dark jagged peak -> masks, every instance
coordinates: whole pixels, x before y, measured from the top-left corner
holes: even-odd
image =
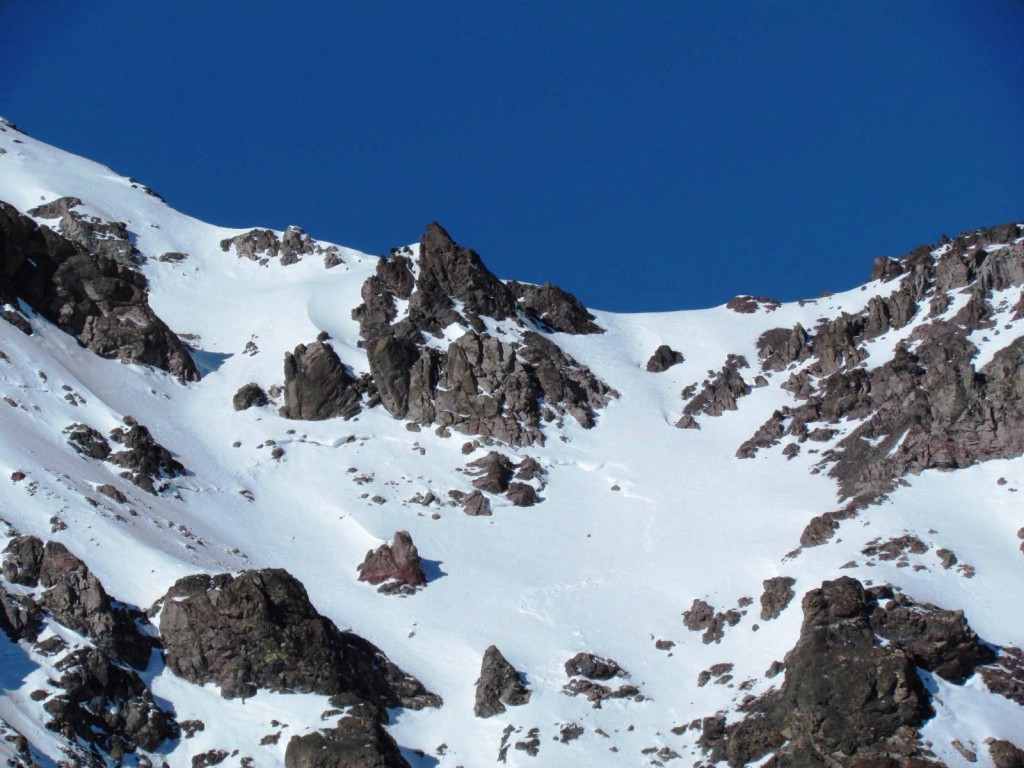
[[[132,266],[108,254],[107,244],[113,244],[117,253],[124,249],[120,240],[99,238],[95,250],[36,223],[0,200],[0,301],[16,304],[20,299],[87,348],[102,356],[161,368],[186,381],[197,381],[200,374],[182,342],[153,311],[149,304],[146,278]],[[74,205],[57,201],[57,208],[70,210]]]
[[[515,445],[543,443],[542,422],[560,422],[567,413],[587,429],[595,424],[596,411],[618,394],[564,352],[550,337],[525,329],[521,317],[538,317],[548,328],[596,332],[589,315],[573,296],[551,286],[526,286],[503,283],[484,266],[478,254],[455,243],[441,226],[432,222],[421,240],[418,259],[408,246],[380,260],[375,273],[362,286],[363,303],[351,313],[359,323],[373,381],[382,404],[394,416],[425,425],[436,424]],[[427,342],[427,337],[442,338],[442,332],[454,325],[463,332],[443,349]],[[518,286],[534,308],[526,308],[508,285]],[[492,333],[482,318],[507,325]],[[407,314],[399,318],[399,302],[407,302]]]

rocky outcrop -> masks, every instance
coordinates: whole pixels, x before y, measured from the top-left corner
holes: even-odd
[[[798,324],[791,329],[779,328],[768,330],[759,337],[756,344],[759,358],[763,370],[776,372],[784,370],[794,363],[803,362],[810,354],[809,336],[802,325]]]
[[[350,694],[377,707],[411,707],[440,706],[440,698],[426,691],[420,682],[400,670],[378,648],[352,632],[343,632],[314,609],[301,583],[283,569],[247,570],[236,577],[229,574],[188,576],[175,583],[158,605],[167,665],[176,674],[196,684],[216,683],[225,698],[253,696],[259,689],[318,693],[328,695]]]
[[[62,692],[48,699],[43,706],[50,718],[46,726],[72,740],[77,739],[109,754],[116,763],[126,754],[140,749],[153,752],[166,740],[177,736],[178,730],[172,714],[160,708],[138,674],[117,665],[104,653],[96,649],[84,648],[66,655],[56,664],[62,674],[56,685]]]
[[[665,344],[662,344],[657,348],[648,361],[645,368],[649,372],[663,372],[675,365],[680,364],[685,361],[684,355]]]
[[[1012,743],[1004,740],[994,740],[988,746],[989,753],[995,768],[1024,768],[1024,750],[1022,750]]]
[[[465,513],[470,516],[491,516],[492,512],[489,500],[481,491],[476,490],[462,497],[461,502]]]
[[[368,382],[361,382],[351,375],[332,347],[323,341],[317,341],[307,345],[298,345],[292,353],[286,353],[284,365],[284,403],[280,414],[286,418],[301,420],[322,420],[337,417],[350,418],[360,412],[360,399]]]
[[[697,415],[719,416],[726,411],[733,411],[737,409],[737,399],[749,394],[751,387],[744,380],[739,370],[750,367],[745,358],[741,356],[730,354],[722,368],[712,377],[704,381],[701,391],[690,399],[684,407],[682,416],[676,425],[677,427],[699,429],[700,426],[696,419]]]
[[[91,246],[84,246],[35,223],[8,204],[0,202],[0,301],[10,304],[22,299],[37,312],[77,340],[79,344],[102,356],[161,368],[186,381],[199,380],[198,372],[184,345],[156,315],[149,305],[146,279],[133,266],[111,253],[106,244],[115,241],[97,237]]]
[[[507,285],[528,317],[553,331],[578,335],[604,333],[604,329],[597,325],[594,317],[575,296],[554,285],[547,283],[540,285],[525,284],[508,280]]]
[[[393,738],[386,732],[373,712],[357,707],[345,717],[339,720],[336,727],[290,738],[285,755],[285,768],[409,768],[409,764],[403,757]]]
[[[256,383],[248,383],[238,389],[232,400],[232,404],[235,411],[241,411],[256,407],[262,407],[268,405],[270,401],[266,392]]]
[[[148,429],[129,416],[123,419],[127,429],[118,427],[109,434],[112,441],[123,446],[123,450],[113,453],[108,457],[109,461],[125,468],[125,472],[121,475],[149,493],[156,494],[167,486],[168,480],[185,474],[186,470],[165,447],[155,441]]]
[[[233,247],[238,257],[242,257],[265,264],[272,258],[280,256],[280,263],[285,266],[297,263],[303,255],[316,253],[336,256],[337,249],[332,246],[326,249],[316,243],[302,228],[292,225],[285,230],[280,239],[274,231],[266,229],[254,229],[231,238],[226,238],[220,242],[221,249],[228,253]]]
[[[141,262],[141,254],[132,243],[132,236],[124,222],[116,221],[105,221],[97,217],[85,215],[75,209],[83,204],[80,198],[72,197],[63,197],[32,209],[27,213],[34,217],[46,220],[58,220],[51,227],[69,240],[82,246],[87,252],[105,257],[126,265],[134,265]]]
[[[482,662],[480,676],[476,684],[474,712],[478,718],[487,718],[505,712],[507,706],[518,706],[528,703],[531,694],[523,684],[518,673],[493,644],[485,651]]]
[[[359,580],[378,586],[378,591],[387,594],[413,594],[417,588],[426,586],[427,580],[419,553],[408,531],[399,531],[394,534],[393,544],[383,544],[375,550],[368,551],[363,563],[358,566]]]
[[[94,641],[100,650],[139,670],[147,668],[154,643],[138,629],[145,621],[142,613],[112,600],[100,582],[84,563],[59,542],[51,541],[45,543],[33,536],[14,537],[5,549],[2,570],[3,576],[12,583],[32,588],[42,587],[44,591],[37,599],[38,605],[60,623]],[[23,609],[32,612],[32,607],[23,602],[28,598],[22,598]]]
[[[779,301],[770,298],[745,295],[739,295],[730,300],[725,304],[726,308],[741,314],[752,314],[763,308],[767,313],[778,309],[781,305]]]
[[[76,452],[85,457],[100,460],[104,460],[108,458],[111,452],[111,448],[108,442],[100,432],[84,424],[76,423],[68,426],[64,431],[67,436],[67,442]]]
[[[925,760],[923,748],[917,741],[916,730],[933,712],[929,695],[916,671],[918,666],[940,675],[950,674],[952,682],[961,681],[986,654],[985,648],[957,614],[914,602],[885,588],[868,593],[858,581],[845,576],[808,592],[803,601],[804,619],[799,641],[785,658],[786,677],[781,689],[769,693],[746,707],[747,718],[728,726],[714,718],[706,718],[700,743],[715,761],[727,760],[730,766],[746,765],[774,752],[774,763],[781,766],[882,765],[892,760]]]
[[[380,261],[376,273],[363,284],[363,303],[352,312],[359,323],[372,377],[382,404],[393,416],[423,425],[436,425],[521,446],[543,442],[542,422],[559,422],[567,413],[587,429],[594,425],[597,411],[617,394],[544,335],[528,331],[521,332],[521,341],[503,341],[487,331],[482,316],[521,327],[520,314],[531,316],[511,288],[488,271],[476,253],[454,243],[443,229],[432,223],[421,241],[415,277],[409,248]],[[569,295],[552,287],[526,287],[515,284],[546,326],[569,332],[593,332],[584,309]],[[426,344],[426,336],[438,337],[453,324],[463,329],[462,335],[442,349]],[[398,318],[398,300],[406,302],[407,315]]]
[[[778,576],[763,581],[764,590],[761,596],[760,601],[762,608],[760,615],[762,620],[768,621],[777,618],[789,604],[795,596],[795,592],[792,588],[796,582],[792,577]]]

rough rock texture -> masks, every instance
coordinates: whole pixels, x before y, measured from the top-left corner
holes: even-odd
[[[762,608],[760,615],[762,620],[768,621],[778,617],[789,604],[795,596],[795,592],[792,588],[796,582],[794,578],[781,576],[771,578],[763,581],[764,590],[761,596],[760,601]]]
[[[648,361],[645,368],[649,372],[664,372],[673,366],[681,363],[685,361],[683,354],[674,350],[665,343],[657,348]]]
[[[67,436],[67,442],[77,453],[89,458],[104,460],[108,458],[111,452],[109,443],[100,432],[84,424],[76,423],[68,426],[64,431]]]
[[[725,306],[732,311],[742,314],[749,314],[757,312],[759,308],[763,308],[768,312],[773,311],[779,307],[781,303],[776,300],[764,297],[758,297],[746,295],[739,295],[728,301]]]
[[[0,303],[16,303],[21,298],[37,312],[75,338],[79,344],[102,356],[158,367],[188,381],[199,380],[198,372],[184,345],[156,315],[149,305],[146,280],[133,266],[106,254],[110,250],[98,244],[112,242],[101,237],[90,249],[35,223],[8,204],[0,202]]]
[[[362,382],[351,376],[332,347],[321,340],[308,345],[298,345],[292,353],[286,353],[284,367],[284,405],[281,409],[281,415],[288,419],[321,420],[336,417],[350,418],[360,411],[360,398],[365,389],[366,382]]]
[[[721,370],[704,382],[701,391],[684,406],[683,414],[676,426],[682,428],[699,428],[699,424],[696,420],[697,415],[719,416],[726,411],[737,410],[737,399],[747,395],[752,389],[744,380],[739,371],[750,366],[744,357],[730,354]]]
[[[861,504],[875,502],[891,491],[901,476],[929,469],[956,469],[989,459],[1014,457],[1024,452],[1024,382],[1019,373],[1024,365],[1024,339],[1015,341],[997,351],[990,363],[974,370],[976,350],[967,335],[993,327],[993,292],[1024,285],[1024,249],[1018,225],[1012,224],[946,238],[936,246],[922,246],[899,260],[883,259],[876,262],[873,277],[890,281],[894,289],[888,297],[872,297],[863,311],[822,321],[809,335],[802,328],[770,330],[759,339],[759,355],[766,370],[781,370],[794,363],[803,365],[784,386],[805,403],[776,412],[740,450],[740,456],[750,456],[791,434],[797,441],[835,436],[827,427],[858,419],[863,423],[824,452],[821,464],[839,482],[842,495]],[[869,370],[858,367],[867,357],[866,341],[917,322],[890,360]],[[953,317],[941,316],[951,304],[951,292],[961,292],[968,300]]]
[[[575,296],[552,284],[534,285],[510,281],[507,285],[529,317],[554,331],[580,335],[604,333],[604,329],[596,324],[595,319]]]
[[[624,674],[618,663],[611,659],[602,657],[586,652],[580,652],[564,663],[565,674],[570,677],[581,676],[592,680],[605,681]]]
[[[715,718],[706,718],[701,743],[714,760],[727,760],[730,766],[741,766],[774,752],[773,766],[873,765],[904,764],[901,760],[923,759],[915,730],[933,714],[929,696],[915,668],[919,665],[937,674],[950,674],[958,680],[985,656],[985,649],[958,615],[898,596],[886,605],[881,601],[895,597],[890,589],[867,592],[859,582],[845,576],[808,592],[803,601],[804,619],[799,641],[785,658],[786,677],[781,689],[767,694],[750,705],[747,718],[727,727]],[[881,645],[875,635],[882,635],[889,642]]]
[[[156,750],[164,741],[177,735],[177,726],[172,715],[159,707],[137,673],[119,666],[100,650],[85,648],[68,654],[56,664],[63,673],[56,684],[63,692],[47,700],[43,707],[51,718],[46,726],[70,738],[76,737],[108,753],[117,760],[119,755],[133,752],[138,748],[150,751]]]
[[[111,439],[125,448],[110,455],[108,460],[123,467],[127,470],[121,475],[142,489],[155,494],[166,486],[169,479],[186,474],[186,468],[179,463],[167,449],[155,441],[147,428],[137,422],[131,417],[125,417],[124,422],[128,429],[116,428],[110,434]]]
[[[515,471],[515,466],[508,457],[495,451],[491,451],[485,457],[470,462],[468,466],[478,475],[473,481],[473,487],[494,494],[501,494],[507,491]]]
[[[996,768],[1024,768],[1024,752],[1011,742],[1003,740],[996,740],[988,745],[989,754]]]
[[[269,404],[269,398],[266,392],[256,383],[248,383],[239,388],[233,397],[232,402],[234,410],[239,411],[246,410],[253,407],[261,407]]]
[[[386,732],[372,712],[358,708],[354,712],[339,720],[336,727],[302,736],[293,736],[289,742],[285,754],[285,768],[409,768],[409,763],[402,757],[399,749],[393,738]]]
[[[505,712],[507,706],[519,706],[527,703],[530,698],[530,693],[521,682],[520,675],[493,644],[485,651],[482,662],[480,676],[476,684],[474,712],[477,717],[486,718]]]
[[[99,649],[140,670],[147,668],[154,642],[141,633],[137,624],[145,621],[142,613],[111,600],[102,585],[83,562],[58,542],[51,541],[44,543],[34,536],[17,536],[5,547],[2,571],[4,578],[13,583],[29,587],[42,586],[45,590],[37,603],[60,623],[94,641]]]
[[[132,244],[130,234],[125,223],[117,221],[105,221],[95,217],[84,215],[74,209],[82,205],[82,201],[75,197],[63,197],[29,210],[29,215],[46,220],[59,220],[52,227],[67,239],[81,246],[89,253],[100,255],[126,265],[135,265],[141,261],[141,254]]]
[[[416,278],[410,257],[396,251],[390,259],[381,259],[376,273],[362,286],[363,303],[352,312],[359,323],[373,381],[383,406],[397,418],[483,436],[514,445],[543,443],[542,422],[556,421],[569,414],[587,429],[595,424],[596,412],[617,394],[543,334],[522,332],[522,341],[503,341],[488,333],[481,316],[520,327],[519,313],[530,314],[510,288],[487,270],[476,253],[455,244],[443,229],[432,223],[421,241]],[[574,332],[592,332],[576,301],[557,289],[533,287],[522,294],[534,302],[547,326]],[[441,337],[441,331],[455,323],[465,331],[443,350],[426,344],[426,336]],[[407,301],[408,315],[398,319],[397,300]]]
[[[274,231],[263,229],[254,229],[231,238],[224,239],[220,243],[221,249],[227,253],[233,246],[238,256],[265,263],[271,258],[280,256],[280,263],[285,266],[296,263],[300,260],[302,255],[325,252],[333,249],[324,249],[316,245],[310,236],[299,227],[293,225],[288,227],[280,239]]]
[[[491,516],[492,512],[489,500],[481,491],[476,490],[464,496],[461,502],[465,513],[471,516]]]
[[[377,706],[421,708],[440,705],[440,699],[423,688],[419,681],[401,671],[375,646],[353,633],[341,631],[313,608],[301,583],[281,568],[244,572],[235,578],[229,574],[188,576],[175,583],[162,600],[160,628],[166,651],[166,664],[176,674],[198,684],[216,683],[225,698],[253,696],[259,688],[333,695],[350,693]]]
[[[394,534],[393,544],[382,544],[378,549],[368,551],[363,563],[358,566],[359,580],[375,585],[382,585],[378,591],[391,593],[400,592],[407,594],[427,584],[427,580],[418,551],[408,531],[399,531]]]

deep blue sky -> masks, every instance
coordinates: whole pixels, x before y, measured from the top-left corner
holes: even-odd
[[[0,2],[0,113],[33,135],[137,177],[186,213],[228,226],[302,226],[315,236],[375,253],[418,239],[426,222],[437,218],[460,243],[476,249],[500,277],[561,284],[594,308],[662,310],[716,305],[741,292],[792,300],[866,281],[874,255],[895,255],[962,230],[1024,217],[1024,4],[1015,0],[804,2],[352,2]]]

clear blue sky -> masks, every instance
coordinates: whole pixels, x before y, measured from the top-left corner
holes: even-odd
[[[804,2],[369,2],[0,2],[0,113],[35,136],[139,178],[188,214],[228,226],[302,226],[315,236],[375,253],[418,239],[426,222],[438,219],[459,242],[477,249],[499,277],[561,284],[594,308],[663,310],[716,305],[741,292],[790,300],[854,286],[867,278],[874,255],[897,255],[943,234],[1024,217],[1024,3],[1015,0]]]

